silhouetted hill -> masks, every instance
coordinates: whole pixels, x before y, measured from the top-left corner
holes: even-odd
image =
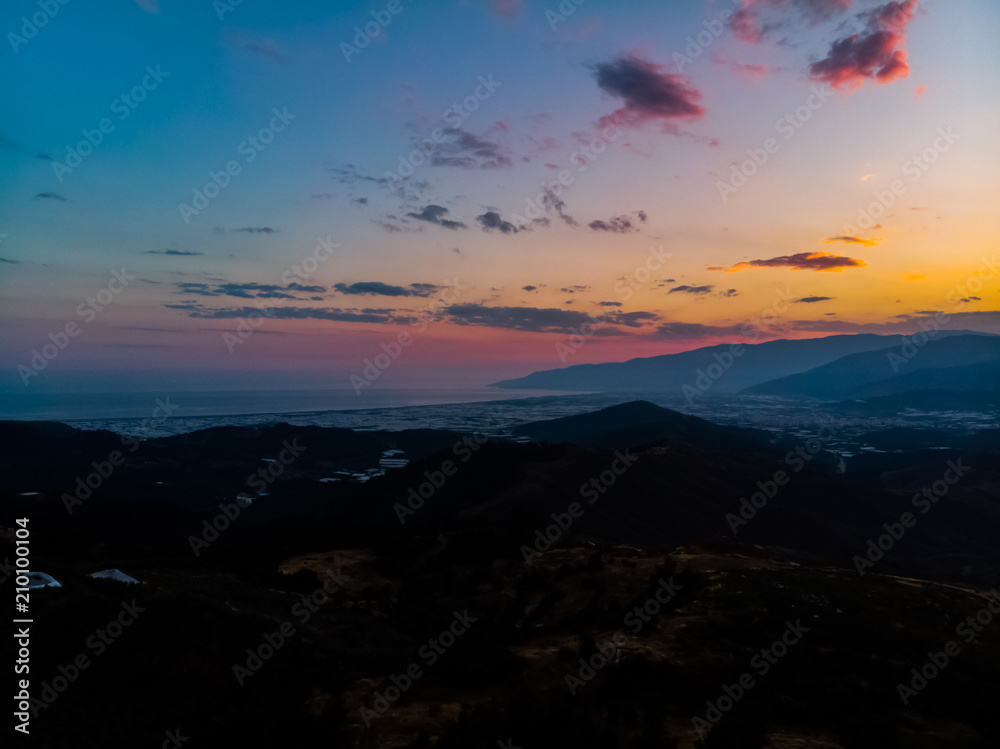
[[[747,388],[744,394],[831,399],[842,399],[889,395],[910,390],[921,390],[946,387],[955,390],[973,390],[1000,389],[1000,378],[994,377],[1000,370],[1000,337],[980,335],[959,335],[931,341],[921,348],[912,349],[913,355],[908,357],[906,349],[899,347],[853,354],[803,373],[791,375]]]
[[[525,377],[497,382],[493,386],[512,389],[589,390],[619,392],[670,392],[680,396],[685,385],[697,388],[698,372],[728,359],[733,349],[729,343],[678,353],[611,363],[574,365],[559,369],[535,372]],[[749,387],[792,374],[805,372],[851,354],[885,349],[901,345],[904,337],[896,335],[884,336],[869,334],[860,334],[798,340],[779,340],[756,344],[742,344],[741,355],[735,357],[722,376],[714,379],[708,394],[734,393]],[[942,331],[937,334],[940,339],[954,335],[978,335],[969,331]]]
[[[786,452],[751,431],[728,428],[639,401],[588,414],[525,425],[525,433],[542,442],[478,441],[464,453],[465,434],[424,430],[394,433],[299,427],[222,428],[145,441],[69,515],[59,495],[124,441],[119,435],[5,422],[0,526],[30,516],[32,568],[55,575],[65,587],[32,591],[32,683],[37,697],[82,648],[94,661],[32,724],[33,747],[158,746],[177,725],[192,749],[233,745],[410,749],[536,745],[578,749],[698,747],[692,722],[794,621],[808,629],[771,672],[720,718],[703,747],[934,747],[986,749],[1000,740],[995,719],[1000,630],[987,625],[938,680],[903,710],[895,686],[956,636],[956,625],[984,608],[1000,574],[1000,452],[995,428],[956,438],[949,431],[889,430],[873,437],[894,451],[856,454],[839,475],[802,441]],[[290,444],[305,448],[234,518],[219,510]],[[388,448],[405,449],[414,462],[367,480],[320,481],[335,466],[368,466]],[[143,612],[98,657],[88,643],[132,600]],[[963,472],[923,517],[913,500],[955,466]],[[429,642],[440,643],[458,614],[475,619],[429,660]],[[88,577],[89,572],[114,567],[141,581],[137,587]],[[603,646],[608,657],[570,690],[566,685]],[[856,563],[881,536],[878,559],[859,577]],[[14,557],[13,536],[0,535],[0,556]],[[916,524],[899,531],[903,512],[917,513]],[[422,669],[400,688],[410,663]],[[211,537],[196,555],[191,538]],[[45,491],[20,497],[23,486]]]
[[[653,443],[687,444],[704,451],[746,451],[773,452],[771,435],[763,431],[721,426],[695,416],[687,415],[644,401],[633,401],[590,413],[524,424],[515,428],[512,433],[539,441],[570,443],[587,446],[611,449]]]

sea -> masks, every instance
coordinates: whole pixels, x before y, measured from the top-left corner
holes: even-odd
[[[928,414],[914,414],[912,418],[839,417],[816,404],[797,404],[773,398],[716,398],[692,401],[662,393],[563,392],[485,388],[425,390],[403,389],[364,390],[360,395],[351,390],[259,390],[128,392],[73,394],[20,393],[16,399],[0,394],[0,420],[35,421],[58,421],[83,430],[104,430],[147,438],[170,436],[218,426],[263,426],[281,423],[368,430],[438,429],[503,436],[519,424],[590,412],[629,401],[642,400],[721,424],[760,429],[805,437],[814,433],[817,424],[834,421],[848,432],[863,433],[899,426],[926,426]],[[934,414],[935,426],[997,427],[997,414]]]

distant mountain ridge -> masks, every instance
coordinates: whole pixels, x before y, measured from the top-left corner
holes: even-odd
[[[622,392],[673,392],[680,398],[686,385],[711,394],[732,394],[781,378],[804,373],[847,356],[903,346],[906,337],[901,335],[856,334],[797,340],[779,340],[753,344],[721,344],[679,353],[607,363],[574,365],[559,369],[539,371],[520,378],[496,382],[493,386],[508,389],[587,390]],[[937,332],[937,341],[953,336],[979,336],[1000,339],[989,334],[960,330]],[[698,387],[699,369],[703,374],[714,364],[713,373],[721,371],[718,377],[709,379],[710,387],[702,389]],[[735,351],[739,351],[728,368],[722,366]]]
[[[1000,337],[963,335],[929,341],[923,348],[901,348],[897,351],[871,351],[850,355],[808,371],[780,378],[748,388],[743,392],[753,395],[771,395],[833,399],[845,399],[887,396],[912,391],[939,389],[966,391],[987,391],[1000,389]]]

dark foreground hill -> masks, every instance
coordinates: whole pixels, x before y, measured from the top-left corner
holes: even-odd
[[[73,491],[76,476],[123,446],[119,435],[5,423],[3,526],[30,517],[33,567],[56,576],[64,588],[32,591],[33,625],[33,747],[161,746],[173,730],[188,738],[183,746],[494,747],[807,747],[991,747],[1000,739],[992,712],[1000,693],[994,675],[1000,660],[1000,622],[992,621],[989,593],[1000,580],[1000,457],[994,434],[929,446],[949,435],[885,434],[909,450],[859,455],[838,475],[825,444],[809,439],[781,448],[752,431],[728,430],[639,402],[581,417],[526,426],[538,444],[443,432],[363,433],[288,426],[208,431],[144,442],[69,514],[62,496]],[[411,464],[374,478],[320,481],[332,472],[365,470],[388,449],[405,449]],[[960,650],[922,686],[912,674],[952,640]],[[246,482],[276,461],[289,444],[303,448],[259,492]],[[142,612],[108,644],[96,637],[133,599]],[[142,581],[137,587],[86,576],[113,567]],[[90,663],[71,680],[55,682],[81,653]],[[967,617],[991,617],[967,642]],[[942,492],[922,513],[919,496]]]
[[[646,401],[633,401],[590,413],[525,424],[514,428],[513,433],[537,441],[570,443],[591,447],[613,448],[651,443],[667,443],[688,445],[709,452],[745,452],[774,453],[771,434],[763,431],[721,426],[700,418],[661,407]]]

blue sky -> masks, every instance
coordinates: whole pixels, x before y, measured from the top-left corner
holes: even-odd
[[[797,299],[763,337],[797,337],[857,332],[913,332],[932,312],[948,312],[952,326],[1000,333],[999,283],[980,270],[996,247],[997,24],[1000,8],[984,0],[762,0],[616,3],[588,0],[552,28],[556,2],[400,2],[395,16],[385,3],[240,3],[221,18],[212,3],[123,2],[97,12],[87,4],[69,1],[29,39],[31,18],[43,6],[17,0],[0,12],[7,75],[0,77],[0,264],[4,317],[0,352],[4,389],[66,389],[97,381],[116,387],[168,376],[192,389],[232,381],[349,387],[350,376],[402,332],[415,333],[413,345],[377,386],[480,385],[540,368],[668,353],[740,337],[740,326],[769,308],[779,291]],[[394,191],[384,178],[439,127],[445,131],[434,152]],[[179,209],[233,160],[240,170],[196,216]],[[136,277],[90,321],[79,307],[108,285],[116,268]],[[320,239],[337,247],[298,288],[288,287],[287,271],[314,253]],[[114,129],[70,172],[59,166],[106,117]],[[29,361],[72,321],[81,332],[42,369]],[[570,361],[559,361],[558,346],[590,319],[602,324]],[[625,296],[620,289],[657,247],[670,259]],[[348,61],[343,52],[373,15],[392,20]],[[740,187],[727,192],[735,173],[772,138],[776,148]],[[906,189],[865,228],[857,220],[898,179]],[[254,304],[270,313],[249,338],[227,343]],[[546,198],[538,221],[525,213],[526,203],[562,174],[569,184]],[[248,160],[248,137],[272,138]],[[443,113],[472,104],[459,126]],[[935,160],[914,173],[912,159],[923,153]],[[123,102],[138,85],[141,101]],[[414,315],[428,316],[418,333]]]

